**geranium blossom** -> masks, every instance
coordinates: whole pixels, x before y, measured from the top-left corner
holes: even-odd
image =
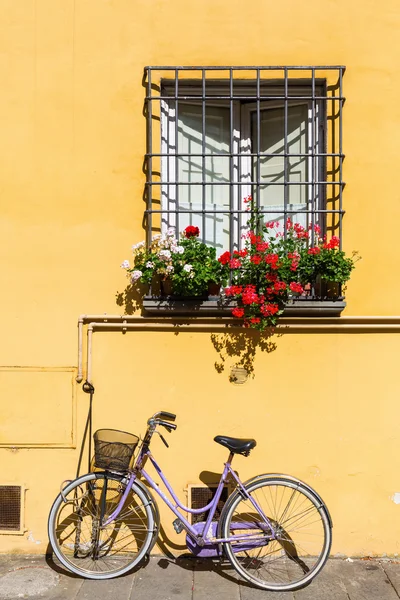
[[[134,282],[135,282],[141,278],[143,273],[139,270],[136,270],[131,273],[131,281]]]
[[[124,269],[126,269],[130,268],[130,265],[129,260],[125,260],[121,263],[120,267]]]
[[[198,227],[190,225],[184,229],[184,235],[186,238],[195,237],[199,236],[200,231]]]

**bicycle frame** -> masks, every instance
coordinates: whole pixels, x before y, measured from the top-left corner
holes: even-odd
[[[240,529],[249,529],[256,528],[265,530],[263,534],[270,532],[271,539],[276,539],[274,528],[270,521],[254,498],[247,493],[246,489],[230,465],[234,454],[230,453],[228,460],[224,465],[224,469],[214,497],[210,503],[203,507],[196,509],[189,508],[180,502],[170,484],[147,446],[143,445],[136,462],[133,471],[129,476],[128,484],[116,508],[103,525],[107,526],[118,516],[135,481],[140,474],[170,509],[179,519],[187,533],[200,545],[216,544],[225,542],[240,541],[245,541],[254,543],[249,547],[253,547],[258,540],[265,540],[266,537],[255,534],[242,534],[224,538],[212,537],[211,525],[226,481],[229,475],[234,479],[240,492],[253,505],[265,523],[242,523]],[[185,512],[193,514],[200,514],[209,510],[209,515],[200,534],[180,512],[179,508]],[[151,462],[172,498],[175,504],[173,504],[143,467],[147,459]]]

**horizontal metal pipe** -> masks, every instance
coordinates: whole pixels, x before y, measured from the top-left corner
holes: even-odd
[[[108,321],[121,321],[146,322],[163,320],[173,322],[177,320],[187,320],[191,319],[194,323],[202,320],[207,321],[220,321],[224,317],[218,316],[214,317],[210,316],[205,317],[197,316],[193,317],[179,316],[145,316],[129,315],[107,314],[98,315],[94,314],[87,314],[80,317],[86,322],[97,321],[101,320]],[[349,323],[366,322],[377,323],[396,322],[400,323],[400,315],[353,315],[351,316],[329,317],[286,317],[288,321],[292,322],[295,320],[306,320],[312,322],[319,322],[328,320],[333,323]],[[285,317],[282,317],[279,322],[284,322]]]
[[[176,332],[178,327],[183,329],[200,329],[204,330],[213,329],[228,331],[232,329],[243,329],[242,324],[238,322],[237,324],[231,323],[169,323],[124,323],[120,324],[116,323],[97,323],[95,322],[88,325],[88,330],[107,329],[121,330],[140,329],[164,329],[168,327],[172,327],[172,331]],[[355,330],[393,330],[398,329],[400,332],[400,323],[384,323],[380,324],[362,323],[345,323],[341,324],[323,323],[293,323],[284,323],[274,327],[277,332],[300,330],[348,331]]]
[[[87,348],[87,379],[91,384],[92,370],[92,338],[94,330],[110,330],[126,332],[130,330],[177,331],[191,331],[196,330],[205,332],[210,331],[228,332],[240,330],[244,331],[241,324],[235,319],[228,317],[198,317],[186,318],[181,316],[169,317],[144,317],[132,315],[91,315],[87,314],[79,316],[78,372],[76,380],[79,384],[83,379],[82,337],[84,323],[88,323],[87,330],[88,341]],[[299,317],[281,318],[276,329],[277,333],[320,332],[333,332],[337,333],[352,332],[400,332],[400,315],[384,316],[356,315],[354,316],[330,317]],[[96,319],[102,319],[101,323]]]

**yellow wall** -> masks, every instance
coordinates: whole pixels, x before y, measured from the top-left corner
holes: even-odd
[[[345,176],[345,249],[359,249],[362,258],[348,287],[346,315],[396,315],[400,287],[397,246],[400,199],[397,180],[400,121],[398,68],[400,11],[397,0],[327,0],[287,1],[255,0],[247,7],[237,0],[2,0],[0,7],[0,154],[2,299],[0,361],[0,445],[0,483],[22,483],[27,487],[24,535],[0,535],[0,552],[43,552],[46,547],[46,516],[61,481],[74,475],[89,398],[73,383],[77,365],[77,318],[80,313],[119,313],[115,297],[127,284],[119,267],[133,243],[142,239],[143,156],[145,151],[143,67],[147,65],[346,65],[344,122]],[[209,333],[94,333],[95,426],[114,426],[140,433],[148,415],[161,408],[177,412],[179,427],[167,450],[156,440],[154,448],[178,490],[197,481],[201,470],[219,470],[226,452],[211,441],[215,434],[254,436],[259,442],[250,459],[238,458],[235,466],[244,477],[267,471],[283,471],[304,479],[317,489],[329,505],[335,523],[333,553],[357,555],[399,553],[400,508],[391,498],[399,489],[398,333],[286,334],[277,340],[276,352],[255,354],[255,377],[240,387],[229,382],[229,368],[219,375],[213,365],[218,358]],[[177,543],[182,539],[171,533],[172,515],[163,513],[166,530]]]

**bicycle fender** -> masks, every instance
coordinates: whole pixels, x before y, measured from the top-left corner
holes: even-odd
[[[308,484],[301,480],[295,477],[289,475],[273,473],[267,473],[269,474],[264,474],[253,477],[243,483],[244,486],[248,485],[257,481],[261,479],[268,478],[266,479],[275,478],[287,480],[294,482],[307,489],[320,503],[324,505],[328,518],[330,527],[333,528],[333,521],[330,513],[328,508],[325,503],[322,499],[320,495]]]

